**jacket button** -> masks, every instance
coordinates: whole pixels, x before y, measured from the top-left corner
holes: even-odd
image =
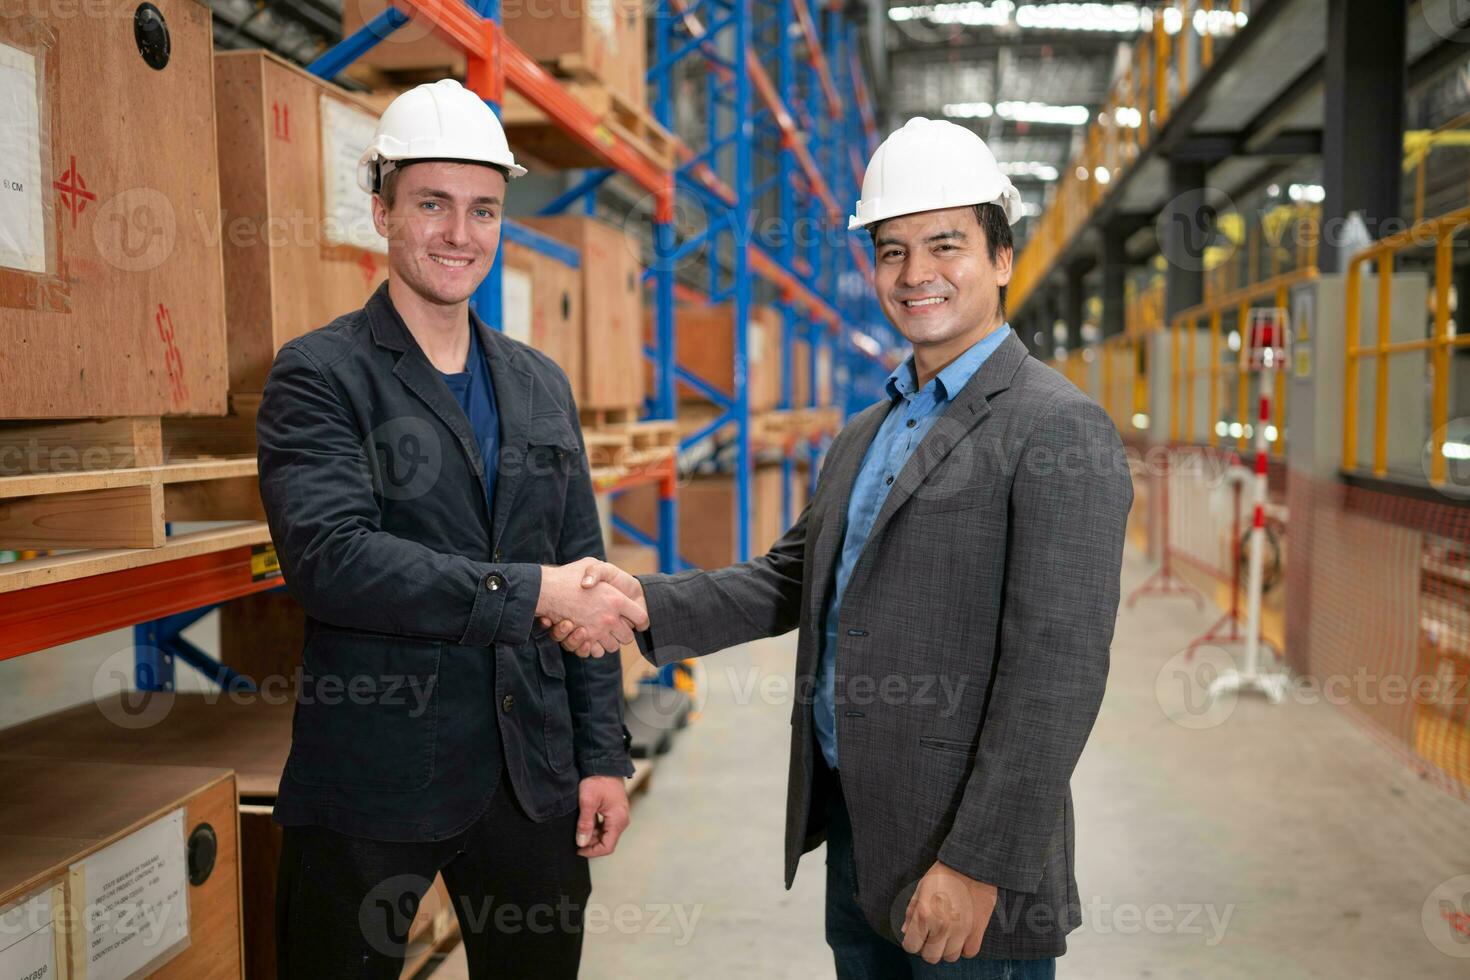
[[[513,709],[515,700],[513,695],[507,695],[502,698],[501,706],[504,713],[510,713]]]
[[[486,576],[484,582],[485,586],[488,591],[494,592],[498,591],[505,586],[505,579],[498,573],[491,573]]]

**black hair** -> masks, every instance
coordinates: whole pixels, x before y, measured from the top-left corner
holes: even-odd
[[[1014,250],[1014,241],[1011,226],[1002,207],[995,202],[973,205],[975,217],[985,236],[989,260],[994,264],[1002,249]],[[1006,312],[1006,302],[1007,286],[1003,285],[999,287],[999,312],[1003,318]],[[876,253],[877,230],[881,222],[867,226]]]

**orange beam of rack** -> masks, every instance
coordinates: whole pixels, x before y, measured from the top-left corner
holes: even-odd
[[[8,659],[116,629],[281,586],[280,576],[258,580],[252,575],[251,546],[247,545],[45,585],[38,585],[0,597],[0,660]]]
[[[609,166],[623,173],[657,196],[657,218],[671,221],[673,213],[673,175],[609,130],[593,112],[576,99],[566,88],[505,36],[499,25],[474,13],[462,0],[392,0],[405,13],[428,22],[441,37],[463,49],[470,59],[466,85],[483,98],[498,104],[503,98],[503,83],[509,85],[585,147],[602,157]]]
[[[824,53],[817,37],[814,22],[811,16],[806,0],[792,0],[792,6],[805,38],[810,60],[823,90],[828,107],[830,119],[839,119],[841,114],[841,102]]]

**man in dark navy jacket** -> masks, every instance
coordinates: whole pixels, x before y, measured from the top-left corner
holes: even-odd
[[[560,614],[585,624],[611,652],[647,620],[625,593],[632,580],[582,588],[585,567],[603,556],[602,539],[576,407],[565,375],[548,357],[485,326],[467,305],[495,259],[507,178],[522,174],[489,107],[452,81],[405,92],[384,114],[359,176],[389,248],[390,277],[363,308],[283,346],[270,373],[258,415],[260,488],[286,583],[309,616],[293,738],[274,816],[285,828],[277,892],[278,973],[281,978],[398,977],[411,918],[436,873],[442,873],[459,917],[474,977],[575,977],[580,954],[582,913],[591,890],[586,859],[611,853],[629,818],[623,779],[633,773],[625,742],[619,659],[585,660],[564,653],[534,618]]]

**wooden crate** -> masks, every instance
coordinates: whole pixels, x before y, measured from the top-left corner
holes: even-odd
[[[809,381],[810,346],[806,341],[794,340],[792,351],[793,405],[800,407],[808,406],[811,387]],[[817,360],[817,380],[816,393],[818,406],[828,406],[832,404],[833,391],[832,384],[832,366],[831,347],[819,344]]]
[[[643,399],[643,370],[642,339],[639,327],[642,320],[642,270],[638,243],[620,229],[588,216],[566,216],[519,218],[522,223],[576,248],[580,255],[583,296],[582,371],[579,406],[591,409],[637,408]]]
[[[48,890],[60,915],[52,919],[58,940],[51,947],[56,976],[99,975],[99,954],[118,976],[118,963],[136,955],[132,962],[156,980],[233,980],[243,974],[240,891],[240,858],[235,779],[227,770],[189,766],[120,765],[73,758],[37,758],[16,754],[7,744],[0,755],[0,908]],[[148,858],[174,852],[156,875],[179,882],[182,891],[153,907],[163,913],[161,938],[142,933],[102,954],[89,948],[89,926],[82,912],[99,892],[96,875],[131,871]],[[194,885],[187,876],[187,841],[205,824],[213,831],[216,851],[212,869]],[[182,921],[187,902],[187,944],[167,926]],[[172,825],[177,810],[183,811],[177,844]]]
[[[282,830],[270,817],[289,750],[294,703],[294,683],[273,682],[249,698],[184,694],[171,695],[155,724],[137,727],[118,726],[111,718],[151,719],[150,708],[128,712],[120,695],[39,718],[6,731],[0,743],[0,761],[9,756],[51,760],[88,759],[120,766],[181,767],[199,763],[236,770],[229,801],[235,804],[234,782],[239,785],[245,975],[253,980],[275,976],[274,897]],[[416,955],[402,976],[411,976],[433,952],[457,941],[458,931],[441,880],[436,879],[436,889],[423,903],[410,931]],[[221,620],[223,646],[246,646],[263,632],[237,618]],[[280,636],[289,631],[279,624],[290,617],[277,611],[278,620],[263,635]],[[293,657],[282,657],[282,668],[288,671],[301,662],[299,647]],[[260,609],[246,604],[241,610]]]
[[[0,19],[0,45],[35,62],[34,87],[19,81],[7,94],[7,141],[29,132],[38,138],[7,148],[14,206],[23,226],[8,225],[0,253],[0,318],[5,324],[4,384],[0,386],[0,418],[58,418],[114,415],[219,414],[225,409],[226,369],[224,284],[218,223],[220,182],[216,167],[210,8],[193,0],[155,0],[170,37],[166,59],[155,69],[141,55],[132,16],[82,16],[59,6],[36,5]],[[16,179],[34,190],[15,191]]]
[[[607,548],[607,560],[630,574],[636,575],[658,573],[658,553],[655,548],[634,544],[616,543]],[[623,671],[623,685],[625,696],[630,699],[637,694],[641,679],[654,674],[657,670],[643,657],[635,643],[624,645],[621,650],[621,660]]]
[[[697,566],[708,569],[725,567],[735,562],[735,498],[733,477],[726,475],[696,477],[679,486],[679,553]],[[752,507],[749,528],[750,555],[754,557],[766,552],[785,530],[781,521],[781,472],[779,467],[757,467],[752,477]],[[657,486],[635,486],[619,496],[614,503],[614,512],[645,533],[652,535],[657,531]]]
[[[361,307],[387,275],[387,243],[371,227],[370,198],[355,185],[356,160],[370,139],[380,111],[370,104],[266,51],[250,50],[215,54],[215,96],[222,195],[230,392],[261,392],[275,354],[283,343]]]
[[[677,360],[681,365],[728,395],[734,396],[733,366],[734,362],[733,304],[705,305],[680,304],[675,311]],[[773,306],[759,305],[752,308],[747,353],[747,389],[751,412],[759,412],[774,409],[780,401],[781,379],[780,313]],[[680,401],[705,401],[702,395],[689,386],[679,382],[676,393]],[[655,327],[651,310],[645,318],[644,331],[646,343],[653,344]],[[653,395],[655,379],[651,363],[644,371],[648,395]]]
[[[566,78],[598,80],[630,103],[642,106],[646,101],[646,20],[648,9],[641,0],[616,0],[604,3],[567,0],[555,5],[511,2],[502,5],[502,23],[506,36],[534,61],[553,73]],[[433,35],[426,23],[412,19],[365,54],[361,61],[370,67],[395,72],[437,72],[440,76],[465,77],[466,57],[458,47]],[[385,9],[387,0],[348,0],[342,6],[343,36],[355,31]]]
[[[583,304],[582,271],[541,252],[517,243],[503,240],[503,303],[502,328],[507,335],[531,345],[554,359],[567,374],[575,398],[581,400],[583,383]]]

